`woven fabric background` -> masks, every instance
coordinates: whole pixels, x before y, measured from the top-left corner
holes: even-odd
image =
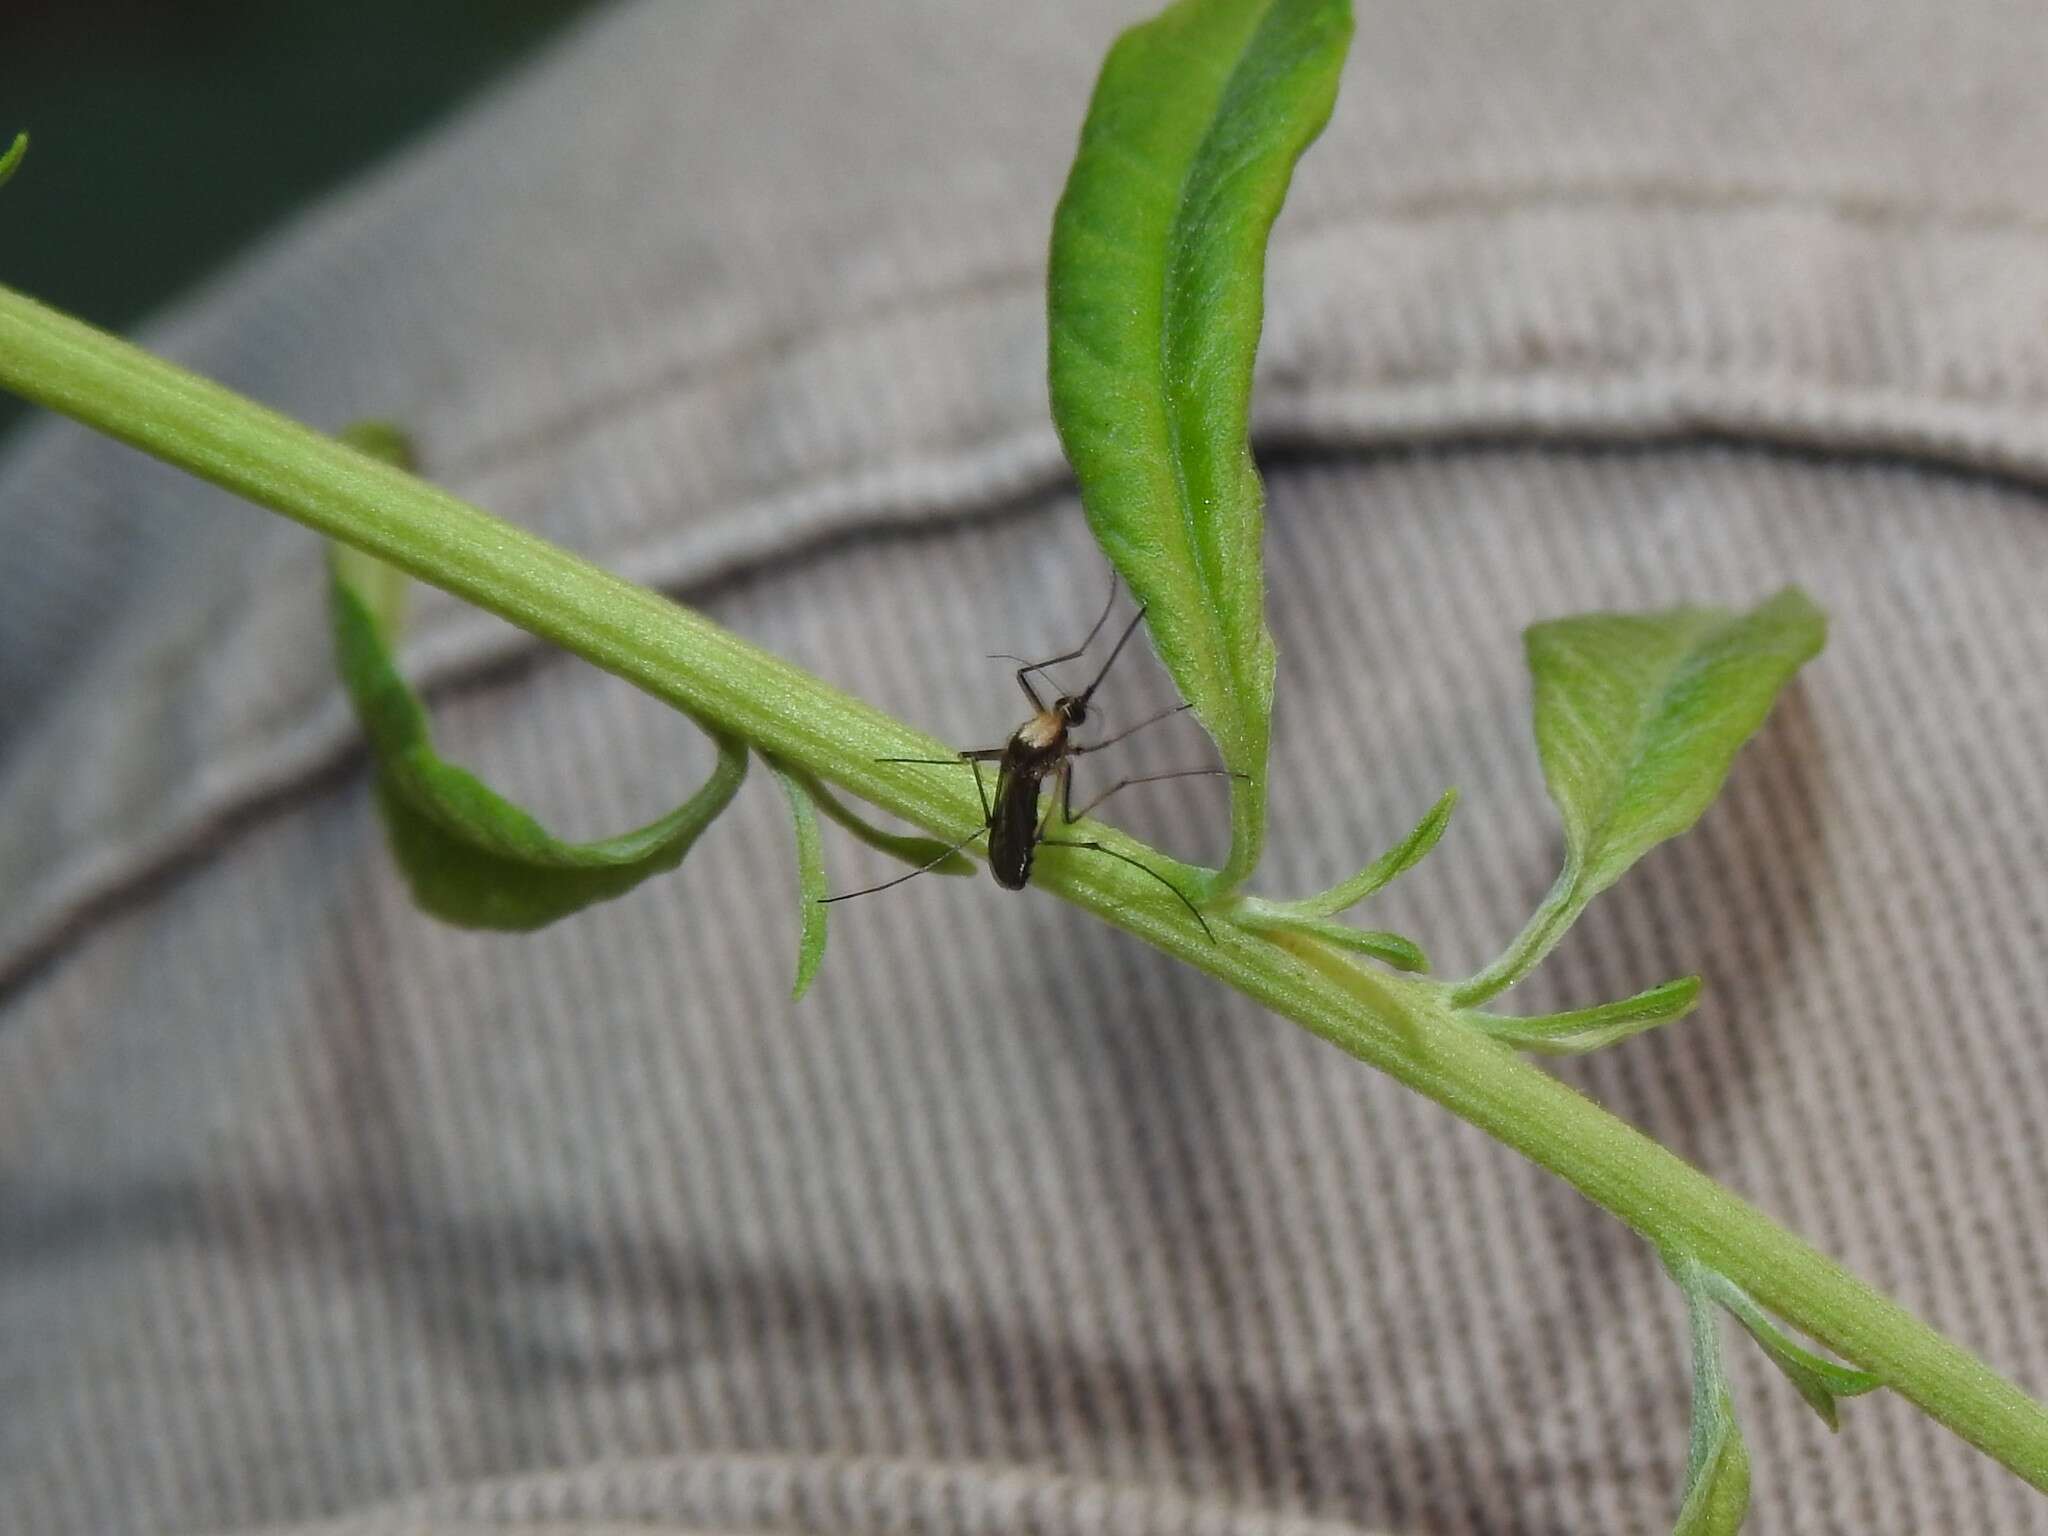
[[[792,1008],[793,876],[781,798],[757,781],[675,875],[528,939],[455,932],[417,917],[386,857],[328,652],[314,539],[66,425],[24,433],[0,465],[0,1529],[40,1532],[1416,1532],[1553,1535],[1668,1529],[1683,1471],[1687,1406],[1683,1308],[1642,1244],[1553,1180],[1364,1068],[1044,896],[933,878],[838,910],[818,992]],[[1454,973],[1484,961],[1548,886],[1560,848],[1527,732],[1521,627],[1581,608],[1753,599],[1796,579],[1829,609],[1833,631],[1700,827],[1605,896],[1526,993],[1529,1009],[1604,999],[1698,968],[1710,986],[1698,1016],[1559,1071],[2047,1394],[2048,760],[2048,155],[2048,13],[2011,4],[1364,4],[1344,98],[1276,234],[1257,419],[1268,472],[1270,615],[1282,653],[1267,891],[1313,890],[1385,848],[1451,783],[1465,795],[1444,847],[1373,909]],[[828,679],[962,744],[998,740],[1017,712],[997,651],[1054,651],[1087,628],[1105,587],[1043,406],[1043,238],[1095,65],[1130,4],[770,6],[621,5],[448,130],[284,232],[152,330],[149,343],[316,424],[396,416],[456,491],[672,592]],[[452,602],[423,593],[407,654],[448,750],[573,834],[618,830],[672,805],[711,754],[651,700]],[[1857,1400],[1833,1440],[1752,1349],[1732,1349],[1760,1532],[2038,1532],[2042,1499],[1893,1399]],[[1220,852],[1221,798],[1199,781],[1122,796],[1117,819],[1181,853]],[[1177,724],[1131,743],[1130,772],[1199,759],[1200,732]],[[1148,658],[1113,680],[1111,712],[1134,719],[1167,689]],[[888,872],[835,839],[838,884]]]

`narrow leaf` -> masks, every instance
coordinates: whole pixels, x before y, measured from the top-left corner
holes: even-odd
[[[1454,1002],[1468,1006],[1493,996],[1533,969],[1585,907],[1649,849],[1692,826],[1717,794],[1740,747],[1759,729],[1783,686],[1825,643],[1825,617],[1798,588],[1787,588],[1747,613],[1689,606],[1646,615],[1594,614],[1536,625],[1525,636],[1534,683],[1534,726],[1546,781],[1565,825],[1566,858],[1559,880],[1523,932],[1498,960],[1452,992]]]
[[[1825,1359],[1795,1342],[1747,1292],[1718,1272],[1708,1272],[1705,1283],[1710,1294],[1736,1318],[1830,1429],[1839,1430],[1838,1398],[1868,1394],[1884,1384],[1875,1374]]]
[[[1409,835],[1401,842],[1350,879],[1314,897],[1287,904],[1293,909],[1307,915],[1333,917],[1381,890],[1429,854],[1444,833],[1458,797],[1456,789],[1447,790]]]
[[[1484,1033],[1519,1050],[1564,1056],[1584,1054],[1687,1015],[1696,1006],[1702,987],[1698,975],[1678,978],[1624,1000],[1578,1010],[1531,1017],[1515,1017],[1468,1011],[1461,1016]]]
[[[1295,934],[1313,938],[1336,947],[1366,954],[1402,972],[1426,972],[1430,967],[1425,953],[1412,941],[1396,933],[1356,929],[1337,921],[1303,913],[1290,904],[1269,903],[1256,898],[1241,898],[1230,910],[1230,918],[1240,926],[1257,932]]]
[[[425,709],[397,670],[390,654],[399,628],[406,577],[373,557],[337,544],[330,549],[331,609],[340,673],[369,741],[376,766],[378,800],[395,856],[420,906],[451,923],[490,929],[529,930],[632,888],[651,875],[676,868],[695,840],[731,799],[745,774],[745,744],[720,734],[718,763],[702,788],[676,811],[631,833],[592,843],[566,843],[552,836],[532,816],[434,752]],[[410,450],[391,428],[366,426],[344,435],[356,445],[406,464]]]
[[[4,187],[16,172],[23,160],[27,151],[29,142],[28,136],[24,131],[17,134],[9,148],[0,157],[0,187]]]
[[[958,876],[975,874],[975,863],[957,851],[948,854],[948,843],[926,837],[892,832],[874,825],[840,799],[821,781],[785,763],[777,771],[800,776],[805,791],[818,810],[866,845],[914,867],[933,873]]]
[[[1053,226],[1049,282],[1049,380],[1053,415],[1096,538],[1142,603],[1157,652],[1233,772],[1231,851],[1216,888],[1234,888],[1256,864],[1262,841],[1275,656],[1263,616],[1262,489],[1247,443],[1252,366],[1261,324],[1266,240],[1299,156],[1329,118],[1352,25],[1348,0],[1184,0],[1120,37],[1106,58]]]
[[[1672,1269],[1688,1302],[1692,1347],[1693,1385],[1691,1430],[1684,1495],[1673,1536],[1730,1536],[1739,1530],[1748,1508],[1750,1483],[1747,1452],[1739,1432],[1725,1378],[1718,1327],[1718,1315],[1704,1285],[1704,1271],[1690,1261],[1682,1261]]]
[[[764,755],[764,760],[781,784],[790,804],[794,827],[799,889],[800,935],[793,999],[801,1000],[814,979],[823,957],[827,939],[826,897],[827,887],[820,836],[812,792],[804,778],[774,758]]]

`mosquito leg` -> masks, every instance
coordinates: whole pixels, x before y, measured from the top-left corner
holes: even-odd
[[[984,828],[992,824],[993,820],[992,810],[980,770],[982,758],[975,756],[967,759],[973,770],[981,805],[984,813]]]
[[[872,760],[879,763],[919,764],[951,766],[991,761],[1000,761],[1007,751],[1004,746],[976,749],[966,749],[949,758],[893,757],[883,757]]]
[[[928,871],[956,853],[984,831],[984,827],[976,829],[918,868],[881,883],[857,890],[819,898],[819,904],[831,904],[892,888]]]
[[[1201,913],[1181,890],[1162,875],[1137,859],[1092,840],[1065,840],[1042,838],[1042,842],[1048,846],[1095,851],[1119,860],[1143,872],[1170,890],[1195,919],[1211,942],[1215,943],[1214,934]]]
[[[1036,711],[1043,712],[1046,706],[1028,682],[1028,673],[1044,672],[1046,668],[1076,659],[1084,653],[1104,626],[1114,605],[1119,586],[1118,577],[1113,570],[1110,593],[1101,614],[1079,646],[1068,652],[1037,662],[1025,662],[1016,673],[1017,681]],[[1005,655],[993,655],[988,659],[1022,660],[1016,657]]]
[[[1194,768],[1127,777],[1094,797],[1077,813],[1073,812],[1069,802],[1064,819],[1070,824],[1089,815],[1106,800],[1123,789],[1133,785],[1164,780],[1202,776],[1226,776],[1241,779],[1246,775],[1221,768]]]
[[[936,759],[901,757],[876,758],[875,762],[935,765],[968,765],[973,769],[984,814],[984,829],[992,819],[992,810],[980,771],[980,763],[987,761],[1000,761],[1006,754],[1008,748],[965,749],[953,758]]]
[[[1119,655],[1145,618],[1148,607],[1141,605],[1124,631],[1096,676],[1078,697],[1084,703],[1091,698],[1106,677]]]
[[[1044,842],[1054,809],[1069,806],[1071,801],[1071,763],[1063,759],[1054,771],[1058,781],[1057,793],[1048,797],[1046,806],[1039,820],[1034,842]]]

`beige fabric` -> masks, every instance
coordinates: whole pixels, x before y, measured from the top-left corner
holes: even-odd
[[[621,1530],[1637,1532],[1667,1528],[1685,1454],[1683,1315],[1642,1245],[1568,1191],[1404,1091],[1043,896],[933,878],[840,910],[818,995],[791,1008],[792,878],[779,798],[757,783],[674,877],[526,940],[452,932],[416,917],[385,857],[326,651],[313,540],[66,425],[24,434],[0,476],[0,1529],[49,1532]],[[1797,578],[1830,609],[1834,635],[1699,829],[1606,896],[1528,993],[1528,1007],[1605,998],[1698,967],[1711,987],[1699,1016],[1561,1071],[2046,1393],[2048,1010],[2047,608],[2048,106],[2036,85],[2048,14],[1995,1],[1678,5],[1448,0],[1364,7],[1341,108],[1278,232],[1258,412],[1269,469],[1271,610],[1282,653],[1269,890],[1292,893],[1350,872],[1455,782],[1466,796],[1443,850],[1373,910],[1457,972],[1509,936],[1554,871],[1557,839],[1527,736],[1519,627],[1584,607],[1750,598]],[[310,214],[154,331],[153,344],[318,424],[393,414],[458,491],[680,595],[837,683],[965,744],[1014,724],[1014,688],[982,651],[1056,649],[1087,627],[1106,580],[1066,486],[1043,406],[1043,235],[1095,63],[1128,5],[766,7],[736,3],[621,7],[388,170]],[[574,833],[613,830],[670,805],[710,756],[687,728],[632,691],[431,595],[408,647],[449,748]],[[1896,1401],[1859,1400],[1834,1441],[1752,1351],[1733,1352],[1761,1532],[2038,1532],[2043,1501]],[[1132,791],[1118,817],[1182,852],[1216,852],[1221,802],[1200,782]],[[1132,742],[1131,770],[1188,762],[1196,733]],[[1126,719],[1163,695],[1148,660],[1110,690]],[[835,839],[839,882],[887,872]]]

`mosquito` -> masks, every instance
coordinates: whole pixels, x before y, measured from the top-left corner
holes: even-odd
[[[1063,839],[1049,834],[1056,809],[1063,825],[1074,825],[1119,791],[1140,783],[1200,776],[1244,777],[1224,768],[1184,769],[1126,777],[1094,797],[1077,812],[1071,804],[1073,760],[1119,742],[1190,707],[1184,703],[1168,708],[1098,742],[1076,743],[1070,732],[1089,721],[1093,697],[1146,615],[1141,605],[1092,681],[1078,693],[1062,692],[1048,705],[1030,680],[1035,673],[1057,686],[1049,668],[1080,658],[1102,631],[1114,607],[1119,585],[1113,576],[1109,600],[1079,647],[1037,663],[1002,654],[989,658],[1021,662],[1014,677],[1034,711],[1001,747],[966,749],[951,758],[882,758],[881,762],[971,766],[984,812],[983,824],[919,868],[876,885],[821,899],[829,904],[890,889],[929,870],[986,832],[991,874],[1004,889],[1021,890],[1029,883],[1037,848],[1047,846],[1095,851],[1133,866],[1170,890],[1214,942],[1213,933],[1199,911],[1179,887],[1139,860],[1092,839]],[[981,773],[982,763],[998,765],[993,799]],[[1050,798],[1042,796],[1047,779],[1055,786]]]

